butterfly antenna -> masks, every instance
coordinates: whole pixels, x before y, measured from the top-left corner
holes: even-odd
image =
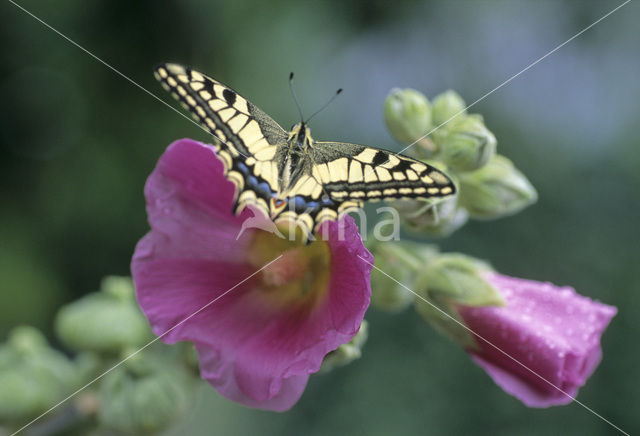
[[[301,107],[297,98],[293,85],[293,80],[294,74],[295,73],[291,72],[289,78],[289,82],[290,90],[291,92],[297,108],[299,112],[301,122],[304,123],[304,118],[302,112]]]
[[[306,121],[306,123],[310,122],[312,118],[329,106],[330,104],[343,90],[344,89],[340,88],[336,92],[324,105],[310,116]]]

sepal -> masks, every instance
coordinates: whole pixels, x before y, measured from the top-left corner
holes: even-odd
[[[416,280],[415,289],[420,297],[415,300],[416,310],[423,318],[437,329],[465,348],[475,348],[476,344],[473,335],[466,329],[458,311],[459,306],[477,307],[492,306],[504,306],[505,302],[498,290],[492,286],[484,276],[492,270],[488,264],[462,254],[441,254],[428,264]]]

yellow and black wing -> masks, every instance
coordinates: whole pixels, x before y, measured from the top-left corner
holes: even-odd
[[[224,164],[226,176],[236,185],[236,203],[235,212],[238,213],[249,203],[260,206],[268,217],[270,200],[279,190],[277,167],[275,159],[278,148],[286,144],[287,132],[265,113],[249,101],[227,86],[195,70],[174,63],[166,63],[156,66],[154,74],[164,88],[188,110],[197,121],[220,141],[216,146],[218,155]]]
[[[432,166],[411,158],[380,149],[347,143],[317,141],[313,143],[310,152],[310,159],[302,164],[301,170],[304,174],[286,194],[288,205],[275,219],[276,222],[292,221],[309,232],[316,231],[323,222],[337,219],[342,215],[363,206],[364,201],[377,201],[386,200],[448,197],[456,193],[456,186],[444,173]]]
[[[364,201],[386,201],[400,199],[433,198],[445,197],[456,194],[456,187],[449,177],[434,167],[423,162],[384,150],[348,143],[319,141],[314,143],[312,152],[313,174],[318,181],[322,183],[324,193],[330,197],[337,205],[334,209],[336,213],[332,218],[328,212],[327,220],[336,217],[354,208],[362,207]]]

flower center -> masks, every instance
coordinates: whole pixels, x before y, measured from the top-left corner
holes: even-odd
[[[310,308],[326,297],[329,283],[330,265],[330,251],[328,245],[325,241],[314,241],[307,245],[281,238],[274,234],[256,230],[249,251],[249,262],[256,267],[260,267],[278,257],[278,259],[261,271],[259,278],[259,294],[266,300],[267,304],[280,308],[286,306],[304,306]]]

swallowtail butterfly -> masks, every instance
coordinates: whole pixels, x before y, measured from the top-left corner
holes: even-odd
[[[452,181],[442,172],[432,166],[411,158],[376,148],[348,143],[316,141],[311,137],[309,128],[303,121],[297,124],[288,132],[256,106],[225,85],[195,70],[177,64],[167,63],[156,66],[155,77],[192,115],[194,119],[215,137],[217,154],[224,164],[226,177],[236,185],[235,213],[239,214],[248,205],[256,206],[276,223],[293,221],[309,235],[317,230],[320,224],[327,220],[334,220],[351,210],[361,207],[365,201],[445,197],[455,194],[456,189]]]

